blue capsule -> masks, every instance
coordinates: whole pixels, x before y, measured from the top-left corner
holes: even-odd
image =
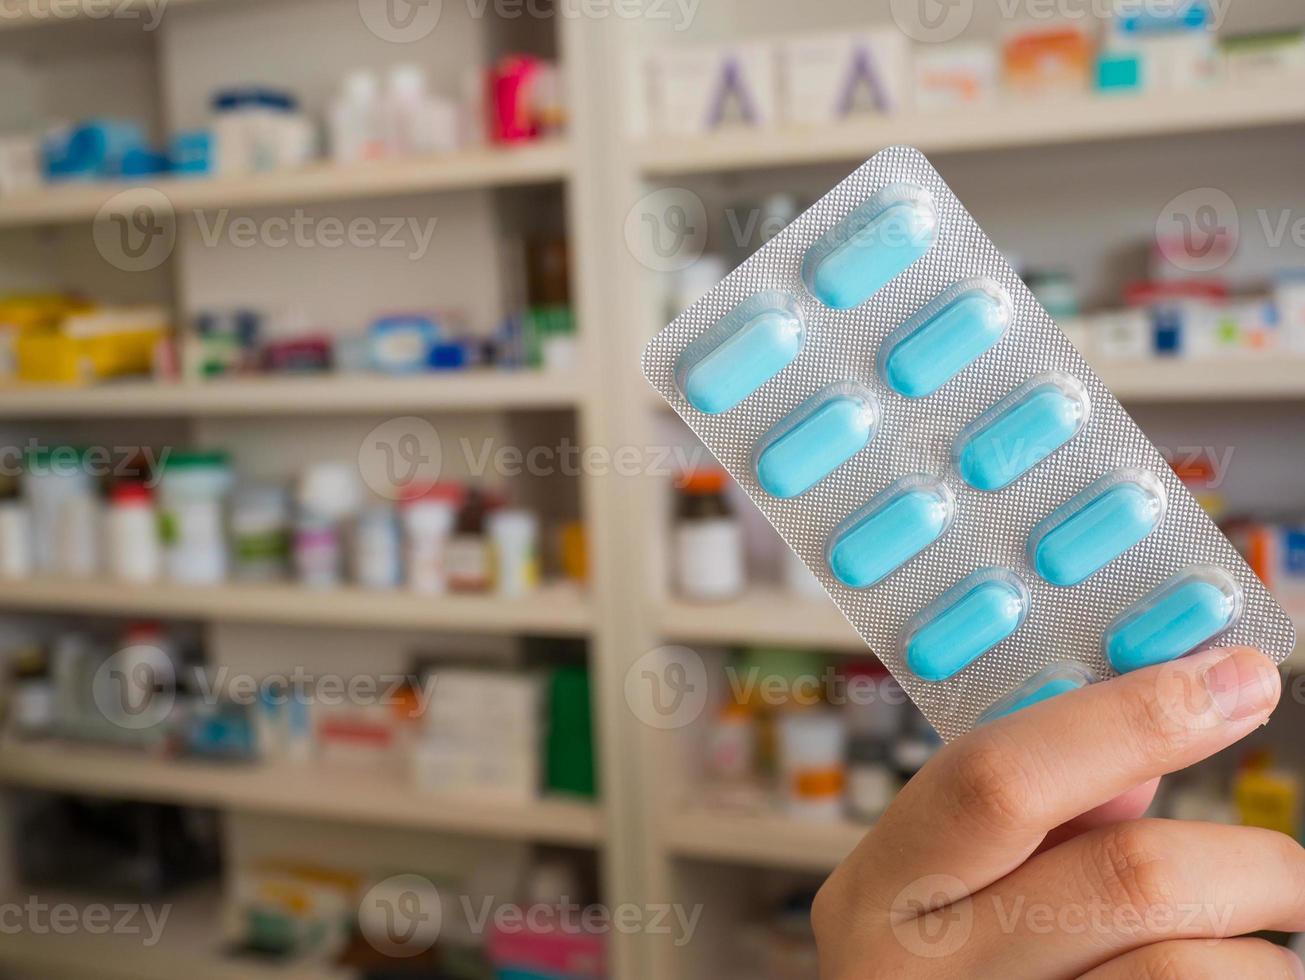
[[[1066,587],[1078,584],[1148,536],[1159,524],[1164,515],[1166,502],[1163,486],[1150,473],[1123,469],[1107,475],[1060,507],[1033,529],[1028,544],[1030,560],[1039,575],[1051,584]]]
[[[1210,566],[1196,566],[1174,575],[1128,608],[1108,626],[1103,635],[1103,649],[1112,667],[1121,673],[1172,660],[1190,652],[1233,625],[1240,616],[1243,606],[1243,593],[1237,582],[1223,569]]]
[[[926,306],[887,338],[880,350],[880,372],[885,382],[897,393],[910,398],[921,398],[932,394],[1001,340],[1010,326],[1013,310],[1008,296],[999,285],[988,280],[978,279],[959,283]]]
[[[851,588],[867,588],[879,582],[941,537],[950,525],[954,514],[954,497],[945,485],[928,477],[914,476],[898,481],[841,524],[831,537],[827,556],[830,570],[839,581]]]
[[[999,567],[976,571],[944,593],[909,622],[903,632],[901,642],[907,667],[922,680],[938,682],[950,678],[1015,632],[1026,618],[1031,602],[1028,588],[1014,572]]]
[[[782,293],[766,292],[749,298],[724,317],[684,351],[676,365],[676,382],[691,405],[700,412],[718,414],[731,410],[796,359],[805,343],[805,325],[801,312],[792,298]]]
[[[760,487],[773,496],[786,499],[798,496],[811,488],[869,444],[877,430],[880,415],[878,401],[868,389],[850,382],[829,386],[805,402],[761,438],[755,456],[755,469]]]
[[[1000,490],[1016,480],[1081,431],[1090,412],[1087,392],[1077,380],[1061,373],[1038,377],[1018,388],[974,421],[957,438],[953,455],[957,472],[971,487],[986,491]]]
[[[1036,673],[1018,688],[989,707],[979,719],[977,724],[983,724],[1005,717],[1062,694],[1085,687],[1096,682],[1097,676],[1083,664],[1072,662],[1062,662],[1050,666]]]
[[[802,264],[803,281],[812,295],[831,308],[850,309],[863,303],[927,252],[937,239],[939,218],[931,196],[922,188],[908,183],[889,186],[853,212],[808,249]]]

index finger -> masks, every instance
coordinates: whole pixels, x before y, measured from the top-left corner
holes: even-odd
[[[907,786],[831,879],[830,885],[851,887],[862,909],[866,904],[898,917],[952,902],[1003,877],[1029,858],[1050,830],[1152,778],[1182,769],[1236,742],[1264,722],[1277,702],[1282,683],[1274,664],[1256,650],[1235,648],[1207,651],[1061,695],[981,727],[945,747]],[[923,881],[928,894],[912,894]]]

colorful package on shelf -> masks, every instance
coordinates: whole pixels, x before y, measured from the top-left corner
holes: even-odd
[[[100,307],[67,312],[55,322],[30,326],[19,331],[14,343],[16,373],[20,381],[36,383],[81,384],[117,376],[133,374],[147,375],[151,372],[155,347],[171,330],[167,311],[157,307]]]
[[[583,664],[558,668],[553,673],[550,684],[547,738],[547,772],[546,783],[548,791],[592,798],[596,795],[595,757],[592,727],[592,711],[589,673]]]
[[[1232,83],[1284,80],[1284,76],[1299,78],[1305,71],[1305,31],[1298,30],[1225,37],[1220,40],[1220,49],[1227,78]]]
[[[604,980],[608,975],[606,937],[570,928],[503,928],[491,923],[486,939],[486,948],[499,980]]]
[[[1002,54],[1004,83],[1011,93],[1020,96],[1033,96],[1085,92],[1089,89],[1094,62],[1095,42],[1086,29],[1077,23],[1067,22],[1052,25],[1031,27],[1011,34],[1004,41]]]
[[[1301,800],[1301,786],[1299,778],[1292,772],[1274,766],[1271,754],[1266,751],[1254,752],[1241,765],[1234,779],[1233,798],[1241,824],[1276,831],[1294,839],[1298,838],[1300,832]]]
[[[1280,522],[1240,520],[1229,522],[1225,530],[1252,569],[1279,600],[1290,605],[1305,603],[1305,520]]]
[[[288,91],[256,87],[221,89],[211,98],[212,128],[211,170],[220,175],[233,175],[280,170],[302,166],[313,159],[317,152],[317,137],[315,124],[299,110],[297,99]]]
[[[420,314],[393,314],[378,318],[370,326],[368,331],[370,368],[379,372],[395,374],[417,373],[427,370],[435,347],[442,339],[440,327],[431,317]]]
[[[324,960],[338,956],[346,947],[360,884],[358,877],[350,873],[274,862],[268,862],[239,870],[235,877],[235,895],[241,929],[240,944],[245,950],[281,957],[306,957]]]
[[[827,125],[853,116],[890,114],[902,110],[909,96],[910,45],[907,37],[895,28],[852,32],[812,34],[783,39],[778,42],[780,107],[778,117],[789,125]]]
[[[202,177],[211,175],[216,170],[216,140],[212,130],[194,130],[175,133],[169,141],[169,168],[174,175],[181,177]]]
[[[772,125],[778,117],[778,90],[774,44],[765,40],[721,45],[697,45],[662,49],[649,56],[647,64],[650,102],[649,122],[653,133],[668,135],[696,135],[734,126],[761,127]]]
[[[957,43],[937,45],[921,45],[913,53],[914,83],[913,106],[922,111],[958,108],[984,104],[994,100],[999,87],[1000,64],[996,47],[983,43]]]
[[[125,176],[124,163],[131,153],[150,151],[143,129],[138,123],[129,120],[93,119],[84,122],[47,131],[42,142],[43,172],[46,180],[52,182],[112,179]]]
[[[1219,79],[1221,67],[1213,14],[1205,0],[1192,0],[1185,3],[1158,5],[1123,5],[1109,18],[1097,67],[1097,88],[1102,91],[1171,91],[1207,85]]]
[[[501,59],[490,71],[488,77],[488,100],[489,130],[492,140],[498,143],[513,143],[529,141],[557,132],[564,125],[565,111],[561,102],[561,88],[556,67],[547,62],[529,55],[510,55]]]

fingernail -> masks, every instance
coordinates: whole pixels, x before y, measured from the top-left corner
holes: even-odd
[[[1230,721],[1242,720],[1268,711],[1276,704],[1279,696],[1281,680],[1274,664],[1256,650],[1240,649],[1232,651],[1205,671],[1203,681],[1215,708],[1224,719]]]
[[[1301,980],[1305,980],[1305,965],[1297,954],[1290,949],[1284,947],[1280,947],[1289,964],[1290,975]]]

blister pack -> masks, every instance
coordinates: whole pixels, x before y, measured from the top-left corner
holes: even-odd
[[[643,353],[645,375],[746,491],[944,738],[1067,690],[1218,643],[1254,645],[1279,663],[1291,653],[1296,634],[1289,618],[1010,267],[921,153],[896,146],[876,154],[656,336]]]

